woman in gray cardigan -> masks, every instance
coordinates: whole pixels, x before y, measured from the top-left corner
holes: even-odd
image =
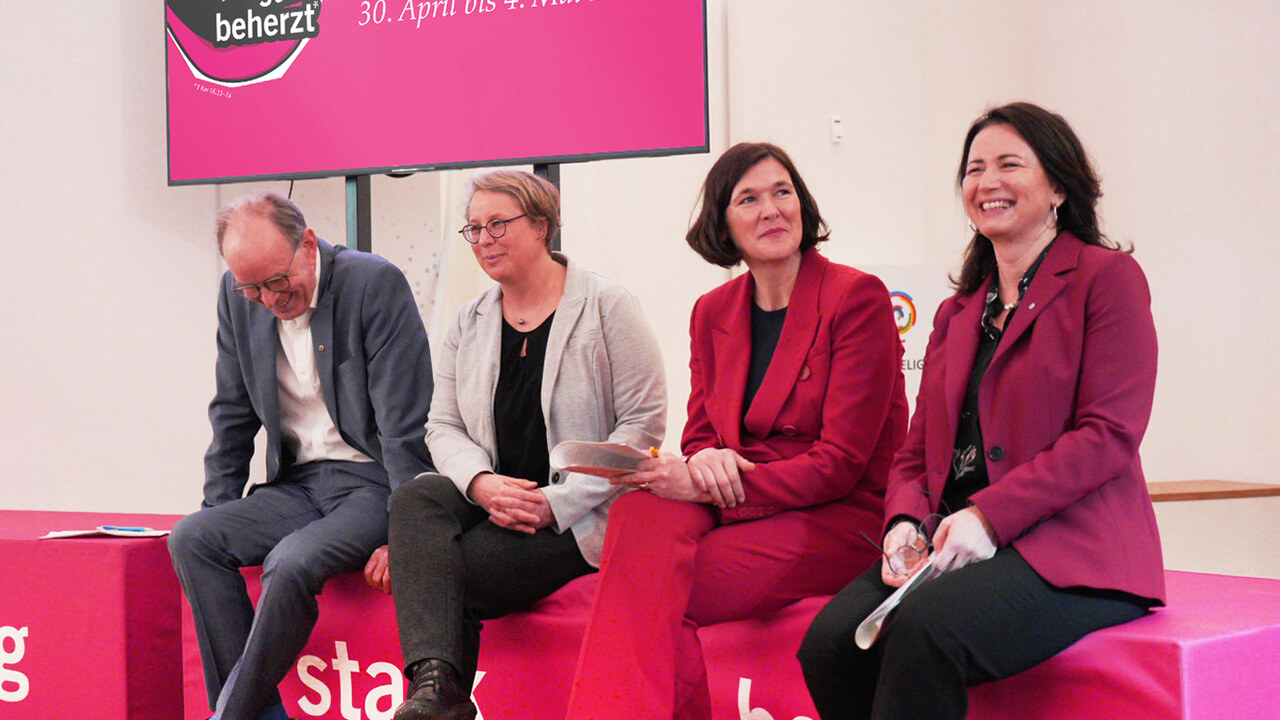
[[[608,509],[618,490],[601,477],[551,471],[549,449],[564,440],[612,441],[643,449],[662,444],[666,396],[660,351],[635,298],[619,285],[579,267],[548,247],[559,227],[559,196],[553,185],[529,173],[502,170],[473,179],[463,234],[484,271],[498,284],[462,308],[439,357],[426,441],[439,474],[422,474],[392,495],[389,561],[375,558],[365,573],[372,585],[390,589],[389,565],[395,566],[394,596],[409,691],[394,720],[472,719],[477,712],[469,697],[478,656],[481,621],[522,609],[599,565]]]

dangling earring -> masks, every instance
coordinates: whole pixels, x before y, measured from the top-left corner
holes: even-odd
[[[1055,230],[1059,227],[1058,210],[1058,205],[1051,205],[1054,227]]]
[[[976,226],[971,220],[968,221],[968,226],[971,231],[972,232],[976,234],[978,230]]]

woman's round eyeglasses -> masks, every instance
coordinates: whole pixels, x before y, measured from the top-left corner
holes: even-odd
[[[495,218],[482,225],[467,224],[459,232],[468,243],[475,244],[482,240],[481,231],[486,232],[494,239],[499,239],[505,235],[508,224],[518,219],[526,217],[527,213],[505,219]]]

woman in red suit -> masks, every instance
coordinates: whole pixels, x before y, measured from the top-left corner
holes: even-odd
[[[692,386],[680,457],[666,452],[619,482],[642,489],[625,494],[611,508],[597,599],[581,652],[568,715],[575,720],[708,719],[711,711],[697,627],[772,612],[801,597],[834,593],[878,556],[857,533],[878,530],[888,469],[894,451],[904,438],[907,411],[901,369],[901,349],[887,292],[878,278],[827,260],[813,247],[828,236],[824,220],[789,157],[776,145],[743,143],[730,148],[715,164],[705,180],[700,214],[687,235],[690,246],[707,260],[727,268],[744,261],[749,272],[701,297],[692,312]]]
[[[1137,263],[1099,233],[1095,208],[1101,190],[1078,137],[1060,116],[1023,102],[988,110],[968,131],[958,175],[963,204],[975,230],[953,296],[939,307],[928,345],[922,382],[907,442],[894,461],[887,494],[883,542],[886,560],[854,580],[815,618],[798,655],[822,720],[854,718],[965,718],[968,686],[1006,677],[1040,663],[1094,630],[1130,621],[1165,599],[1159,536],[1137,453],[1154,397],[1157,349],[1147,282]],[[860,649],[853,638],[859,622],[929,559],[941,574],[905,597],[869,650]]]

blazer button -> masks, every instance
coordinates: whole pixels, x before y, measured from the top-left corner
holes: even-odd
[[[318,351],[321,352],[325,351],[325,346],[322,344],[318,346]]]
[[[997,462],[1003,460],[1005,456],[1005,450],[999,446],[993,446],[988,453],[988,457],[991,461],[995,461]]]
[[[797,434],[797,431],[795,427],[790,425],[786,425],[781,428],[782,434],[789,436],[793,436]]]
[[[806,364],[801,370],[799,376],[799,381],[804,381],[808,379],[811,375],[811,370]]]

